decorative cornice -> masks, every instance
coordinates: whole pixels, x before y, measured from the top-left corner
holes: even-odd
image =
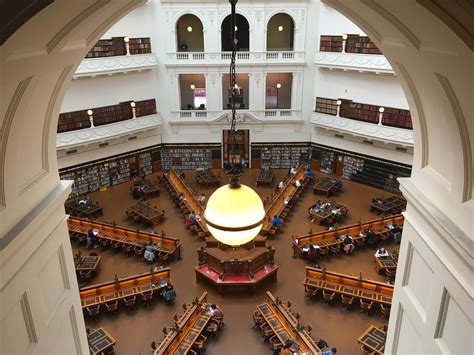
[[[134,134],[139,132],[151,130],[161,126],[162,122],[161,116],[159,113],[154,115],[145,116],[124,121],[91,128],[57,134],[56,141],[56,145],[57,149],[67,149],[78,146],[87,145],[98,142],[103,142],[111,139],[115,139],[119,137]]]
[[[334,116],[316,113],[312,115],[311,123],[315,126],[339,132],[344,132],[365,138],[411,147],[414,145],[414,136],[412,130],[398,128],[370,123]]]
[[[137,71],[150,70],[158,65],[157,59],[154,54],[141,54],[137,55],[132,55],[97,58],[92,58],[84,59],[79,66],[74,74],[73,78],[86,77],[93,77],[99,75],[109,75],[117,73],[124,73],[132,71]]]
[[[387,59],[382,55],[381,55],[346,53],[328,52],[317,52],[315,56],[315,60],[314,62],[317,66],[325,68],[356,71],[361,72],[369,72],[395,74],[393,69]]]

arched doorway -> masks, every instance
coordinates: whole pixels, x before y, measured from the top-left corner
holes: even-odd
[[[467,350],[470,339],[458,337],[458,330],[469,330],[472,305],[469,289],[472,276],[472,117],[472,49],[468,38],[457,33],[462,30],[462,15],[456,29],[452,31],[449,13],[457,9],[464,14],[461,2],[450,4],[450,8],[437,7],[434,15],[426,1],[408,2],[402,7],[391,1],[325,0],[352,20],[365,31],[389,59],[401,81],[408,99],[413,118],[415,137],[415,156],[412,176],[402,181],[402,189],[409,202],[400,259],[401,269],[398,274],[386,349],[386,353],[443,353],[460,346]],[[58,0],[46,7],[12,34],[3,44],[0,59],[3,86],[2,91],[0,157],[0,248],[2,252],[2,308],[9,310],[1,322],[13,319],[24,321],[22,331],[8,332],[5,337],[26,351],[31,343],[36,353],[71,352],[84,353],[87,346],[73,267],[65,255],[70,254],[63,204],[70,190],[69,183],[59,181],[55,145],[56,126],[60,103],[74,71],[90,48],[113,23],[142,3],[134,0],[119,0],[75,3],[72,11],[70,2]],[[47,277],[49,289],[38,287],[37,277]],[[40,313],[35,311],[33,299],[43,300]],[[48,268],[36,268],[40,262]]]
[[[238,51],[249,51],[250,37],[249,39],[250,29],[247,19],[243,16],[237,13],[236,18],[236,25],[237,48]],[[232,50],[231,45],[231,19],[229,14],[222,22],[221,27],[221,52],[227,52]]]
[[[294,51],[294,23],[292,18],[288,14],[284,13],[278,13],[271,17],[267,25],[267,51]]]
[[[185,14],[179,18],[176,24],[176,28],[177,50],[179,52],[204,52],[204,44],[203,27],[202,23],[198,17],[192,14]]]

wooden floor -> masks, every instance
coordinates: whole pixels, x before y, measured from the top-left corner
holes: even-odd
[[[277,283],[266,284],[253,295],[243,293],[221,296],[205,284],[196,284],[193,266],[197,264],[197,249],[204,244],[190,235],[184,227],[183,218],[172,202],[166,190],[162,187],[160,196],[150,200],[151,204],[165,210],[165,219],[156,229],[165,231],[168,235],[179,237],[182,242],[182,260],[170,262],[171,274],[177,294],[176,305],[167,305],[160,300],[150,309],[140,307],[131,313],[124,310],[115,316],[102,315],[97,322],[86,320],[86,326],[93,328],[103,326],[117,339],[116,354],[151,354],[150,342],[162,340],[162,327],[172,325],[172,314],[181,312],[181,304],[189,302],[204,291],[209,291],[208,301],[218,304],[224,311],[225,326],[218,338],[208,341],[206,354],[271,354],[270,347],[252,327],[252,314],[257,305],[265,301],[265,291],[269,290],[284,300],[292,300],[294,310],[302,314],[302,324],[311,324],[313,328],[312,334],[315,339],[325,338],[330,347],[337,347],[339,354],[359,354],[359,346],[355,339],[371,324],[382,325],[378,312],[371,316],[360,314],[358,308],[347,312],[338,304],[329,307],[318,301],[305,301],[303,285],[305,260],[292,259],[291,236],[324,229],[311,223],[308,218],[307,208],[319,199],[325,198],[314,194],[309,186],[296,205],[284,230],[268,242],[276,249],[275,262],[279,267]],[[368,209],[373,195],[386,196],[391,194],[363,185],[344,180],[342,193],[334,199],[349,206],[349,215],[344,224],[356,223],[360,219],[364,221],[376,218]],[[91,195],[92,199],[99,201],[104,210],[103,221],[115,221],[118,225],[133,226],[125,217],[126,208],[135,203],[129,190],[130,182],[110,188],[107,192],[96,192]],[[102,257],[101,272],[91,283],[95,283],[112,280],[116,273],[121,277],[148,271],[150,266],[140,262],[136,258],[97,249]],[[372,250],[357,251],[354,255],[328,259],[324,264],[328,270],[356,275],[362,272],[364,278],[383,281],[384,277],[377,275],[374,267]],[[255,181],[259,170],[247,170],[241,180],[243,184],[253,187],[263,199],[270,194],[277,182],[288,173],[286,169],[276,170],[273,187],[256,187]],[[186,181],[194,186],[194,172],[186,171]],[[216,188],[200,190],[208,197]],[[225,184],[227,178],[223,173],[221,183]],[[395,245],[388,245],[389,252],[394,249]],[[325,175],[317,173],[316,178]],[[84,248],[80,248],[85,253],[89,253]],[[77,245],[73,245],[74,250],[78,249]]]

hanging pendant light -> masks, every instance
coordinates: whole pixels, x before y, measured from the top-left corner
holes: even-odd
[[[235,154],[236,116],[236,108],[235,104],[238,87],[236,83],[235,66],[235,61],[237,44],[236,33],[236,16],[235,7],[238,0],[228,0],[231,4],[231,44],[232,50],[230,70],[231,90],[232,119],[231,124],[231,151],[229,155],[230,172],[233,176],[229,184],[221,187],[214,192],[209,198],[204,215],[209,232],[219,241],[230,246],[235,246],[242,245],[254,239],[260,231],[265,217],[265,210],[262,201],[256,192],[248,186],[239,183],[237,175],[238,166],[233,162],[232,158]]]

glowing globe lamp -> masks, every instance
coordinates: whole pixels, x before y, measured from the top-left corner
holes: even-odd
[[[204,215],[209,231],[217,240],[227,245],[234,246],[242,245],[254,239],[260,231],[265,217],[265,212],[262,201],[256,192],[247,186],[239,183],[237,178],[232,178],[230,184],[221,187],[214,192],[209,198]]]

